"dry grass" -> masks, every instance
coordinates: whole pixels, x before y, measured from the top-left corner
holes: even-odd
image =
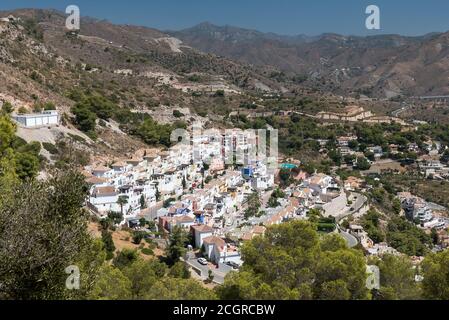
[[[125,249],[133,250],[137,250],[142,258],[145,260],[150,260],[156,257],[160,257],[165,255],[164,251],[158,248],[153,249],[154,255],[146,255],[141,252],[141,249],[146,248],[150,248],[150,246],[147,242],[143,240],[140,245],[137,245],[132,242],[132,235],[128,231],[118,230],[112,232],[112,237],[114,244],[116,248],[116,253]],[[99,224],[95,222],[90,222],[88,226],[89,231],[92,236],[97,238],[101,238],[101,228]]]

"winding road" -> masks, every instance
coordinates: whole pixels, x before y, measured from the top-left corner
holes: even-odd
[[[339,233],[346,241],[348,245],[349,248],[351,248],[355,247],[358,243],[358,239],[352,235],[346,232],[341,230],[340,227],[338,227]]]

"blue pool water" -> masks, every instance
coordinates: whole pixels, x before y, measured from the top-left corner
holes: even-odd
[[[292,169],[297,168],[297,165],[288,163],[284,163],[283,165],[282,163],[280,167],[283,169],[287,169],[291,170]]]

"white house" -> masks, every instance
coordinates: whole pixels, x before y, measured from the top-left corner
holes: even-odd
[[[218,264],[219,263],[231,262],[231,261],[241,265],[242,263],[240,254],[238,250],[235,246],[229,245],[221,238],[214,236],[210,236],[203,239],[204,251],[204,255],[211,261]]]
[[[116,209],[120,208],[117,203],[118,197],[118,193],[113,186],[105,186],[101,187],[96,187],[89,198],[89,202],[96,207],[98,211],[102,214],[106,213],[109,211],[120,211]]]
[[[206,238],[213,236],[214,229],[211,227],[207,225],[195,225],[191,227],[192,232],[195,243],[195,247],[200,249],[203,244],[203,240]]]
[[[28,114],[23,114],[13,115],[12,118],[21,125],[28,128],[38,127],[45,126],[53,126],[59,124],[59,116],[58,111],[54,110],[47,111],[43,111],[42,113]]]

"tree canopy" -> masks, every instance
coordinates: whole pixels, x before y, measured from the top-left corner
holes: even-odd
[[[321,239],[312,223],[301,221],[294,221],[269,228],[264,237],[257,237],[245,244],[242,249],[242,256],[245,261],[240,273],[231,273],[226,277],[224,285],[216,290],[221,299],[366,299],[370,297],[366,286],[366,266],[363,254],[359,251],[347,248],[346,244],[337,236],[330,234]]]

